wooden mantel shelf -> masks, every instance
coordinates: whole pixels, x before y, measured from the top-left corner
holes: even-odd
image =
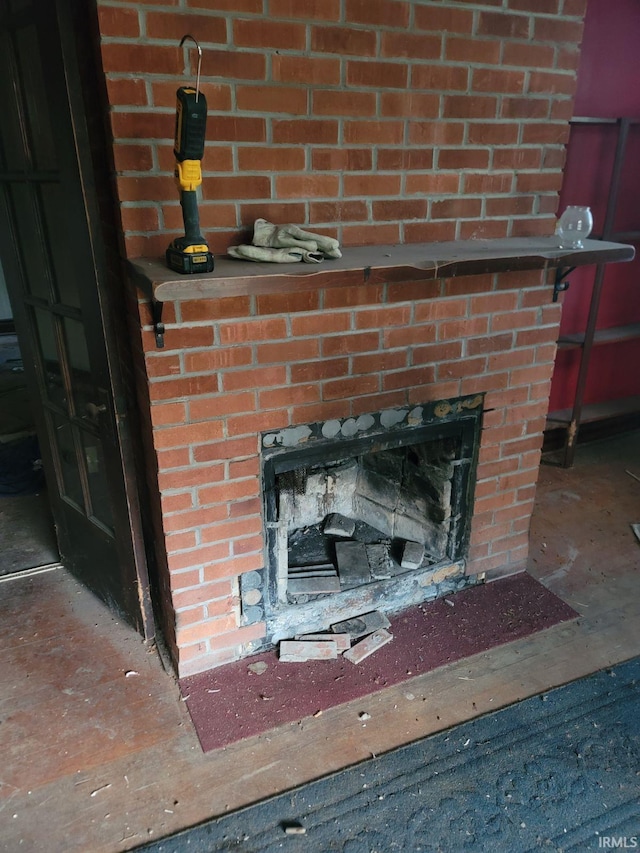
[[[565,269],[597,263],[631,261],[636,250],[630,245],[586,239],[583,250],[559,249],[557,237],[544,238],[513,238],[345,248],[341,260],[324,260],[321,264],[271,264],[237,260],[227,257],[215,257],[215,270],[211,273],[188,276],[177,274],[168,269],[162,259],[137,258],[128,262],[132,281],[156,302],[162,302],[305,290],[320,288],[363,285],[372,283],[423,280],[489,273],[537,269]]]

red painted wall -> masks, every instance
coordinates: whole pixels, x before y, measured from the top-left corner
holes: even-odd
[[[640,3],[636,0],[588,0],[574,112],[575,116],[622,117],[640,118],[640,51],[637,46],[640,29]],[[604,223],[607,190],[611,174],[616,134],[612,126],[578,126],[572,127],[559,208],[560,213],[568,204],[589,204],[594,214],[594,235],[600,231]],[[640,394],[640,339],[599,346],[593,349],[585,396],[585,403],[596,403]],[[631,263],[611,265],[607,270],[598,319],[598,329],[640,322],[640,258]],[[616,231],[640,230],[640,126],[631,129],[625,161],[615,226]],[[582,332],[587,321],[595,267],[580,269],[571,275],[571,287],[564,297],[561,335]],[[572,406],[580,359],[580,350],[558,350],[553,380],[550,409],[560,409]]]

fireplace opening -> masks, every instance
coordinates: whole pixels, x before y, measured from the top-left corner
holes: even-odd
[[[246,624],[263,618],[267,624],[267,644],[295,634],[327,628],[332,623],[372,609],[395,612],[416,603],[462,588],[472,582],[464,573],[469,537],[482,411],[483,395],[474,396],[287,429],[262,435],[262,477],[266,552],[265,569],[241,577],[242,618]]]

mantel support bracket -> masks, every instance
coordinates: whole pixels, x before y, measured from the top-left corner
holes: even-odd
[[[569,275],[577,268],[573,266],[571,267],[558,267],[556,271],[553,292],[553,296],[552,300],[555,304],[558,300],[560,293],[568,290],[570,283],[566,278]]]
[[[165,327],[162,321],[163,303],[152,297],[150,304],[156,344],[157,348],[164,348],[164,339]]]

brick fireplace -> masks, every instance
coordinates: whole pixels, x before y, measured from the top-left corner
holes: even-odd
[[[161,504],[157,519],[162,538],[159,554],[166,554],[164,605],[170,617],[175,613],[175,635],[170,635],[181,675],[191,674],[255,652],[268,638],[265,618],[246,619],[240,594],[267,565],[262,458],[265,438],[304,425],[337,422],[383,412],[409,412],[429,406],[446,412],[452,401],[477,398],[481,417],[468,545],[450,564],[456,577],[498,576],[522,570],[526,562],[529,530],[561,308],[552,302],[548,271],[537,269],[410,281],[388,281],[214,298],[189,298],[164,301],[165,346],[156,349],[149,313],[145,330],[147,380],[140,392],[148,395],[151,424],[150,465],[155,456]],[[433,595],[425,583],[423,599]]]
[[[475,481],[465,548],[448,561],[458,583],[520,571],[524,566],[560,312],[552,300],[548,256],[523,264],[553,234],[586,0],[329,0],[302,2],[287,0],[159,0],[153,4],[98,0],[100,46],[109,106],[124,252],[141,293],[130,292],[130,330],[136,354],[137,393],[146,437],[146,462],[163,627],[181,676],[247,656],[269,640],[268,612],[251,611],[256,579],[269,572],[264,490],[264,436],[330,422],[343,423],[393,412],[433,411],[436,406],[483,395]],[[312,278],[304,270],[292,281],[257,268],[240,283],[223,255],[228,246],[243,242],[257,216],[281,224],[292,222],[339,239],[347,257],[366,246],[380,252],[457,240],[458,251],[506,240],[525,241],[507,263],[422,271],[412,264],[374,273],[366,256],[349,270],[327,261]],[[172,155],[176,87],[194,76],[190,53],[176,47],[182,34],[197,34],[203,49],[202,88],[210,107],[200,209],[202,226],[216,258],[216,283],[167,282],[158,259],[182,227]],[[165,346],[158,349],[153,321],[160,338],[160,305]]]

